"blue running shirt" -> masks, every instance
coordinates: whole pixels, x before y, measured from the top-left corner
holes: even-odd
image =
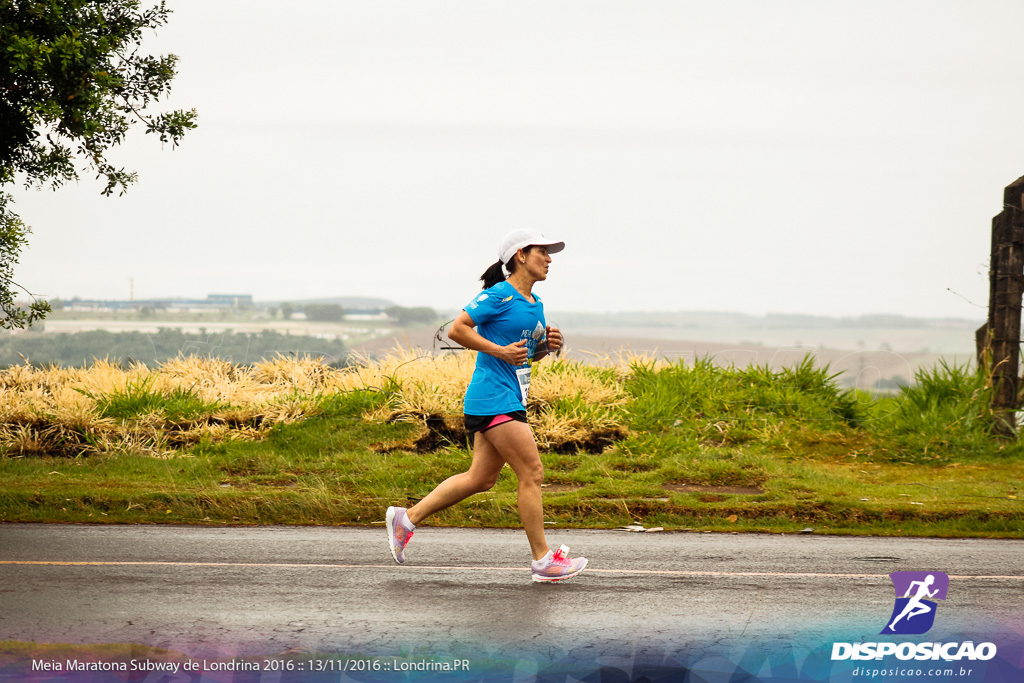
[[[525,365],[517,367],[483,352],[478,352],[475,369],[464,399],[464,413],[471,415],[495,415],[525,410],[533,357],[538,344],[545,336],[546,324],[541,299],[534,294],[535,303],[531,303],[508,282],[503,281],[485,290],[471,301],[464,309],[477,326],[477,331],[485,338],[501,346],[505,346],[525,339],[529,361]]]

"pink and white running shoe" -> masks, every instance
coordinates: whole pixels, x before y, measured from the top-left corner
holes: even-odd
[[[554,552],[550,551],[541,559],[533,561],[531,565],[532,581],[537,582],[553,582],[572,578],[584,570],[588,563],[587,559],[582,557],[576,558],[569,558],[568,554],[569,550],[568,546],[564,545]]]
[[[406,518],[406,509],[399,507],[388,507],[386,515],[386,523],[389,540],[389,544],[391,552],[396,562],[400,564],[404,563],[405,559],[404,554],[404,549],[415,533],[407,529],[402,523]]]

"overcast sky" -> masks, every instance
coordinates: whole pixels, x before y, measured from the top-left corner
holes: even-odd
[[[168,0],[172,22],[145,41],[147,51],[180,55],[170,107],[197,107],[200,125],[174,150],[140,131],[110,158],[139,172],[139,181],[123,198],[104,198],[92,174],[57,192],[19,191],[17,208],[35,231],[15,278],[34,293],[50,297],[128,298],[131,277],[136,299],[246,292],[263,301],[348,295],[383,297],[405,306],[461,307],[470,299],[506,231],[527,226],[568,242],[537,290],[551,311],[692,310],[849,315],[873,313],[984,318],[991,218],[1001,210],[1002,188],[1024,173],[1024,80],[1020,67],[1024,3],[1019,0],[855,0],[616,2],[359,2],[328,0]]]

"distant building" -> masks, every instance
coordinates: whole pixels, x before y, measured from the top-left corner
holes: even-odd
[[[75,298],[65,301],[65,310],[74,311],[101,311],[105,312],[122,311],[136,311],[146,307],[155,310],[198,312],[221,310],[228,310],[253,307],[253,297],[249,294],[209,294],[206,299],[198,300],[186,299],[116,300],[95,300]]]
[[[345,317],[346,320],[379,321],[385,321],[389,319],[386,313],[378,309],[368,309],[366,310],[354,310],[350,311],[346,310]]]
[[[68,311],[112,312],[119,311],[139,311],[144,307],[154,311],[165,311],[195,313],[230,310],[265,308],[277,304],[260,303],[254,302],[252,294],[234,294],[217,293],[207,295],[206,299],[182,299],[176,298],[141,300],[98,300],[75,298],[64,301],[64,308]],[[345,320],[374,321],[385,321],[390,319],[383,307],[361,305],[353,308],[343,307]],[[289,319],[302,320],[307,319],[299,303]]]
[[[253,305],[253,299],[252,295],[246,294],[208,294],[206,301],[209,304],[217,306],[227,306],[233,308],[251,308]]]

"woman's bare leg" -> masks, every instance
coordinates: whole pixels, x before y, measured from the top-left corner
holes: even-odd
[[[477,432],[475,436],[472,463],[468,471],[452,476],[442,482],[426,496],[406,511],[407,518],[415,525],[435,513],[453,505],[476,493],[488,490],[494,486],[505,462],[491,443],[483,438],[483,433]]]
[[[499,456],[503,461],[508,463],[518,477],[518,506],[522,524],[530,544],[534,561],[545,556],[549,550],[545,536],[541,488],[543,480],[543,467],[532,431],[528,424],[516,421],[510,421],[477,434],[477,438],[487,443]]]

